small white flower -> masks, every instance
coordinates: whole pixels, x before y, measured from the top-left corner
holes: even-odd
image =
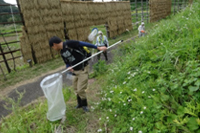
[[[124,107],[126,104],[127,103],[124,103]]]
[[[143,108],[146,109],[146,107]]]
[[[133,127],[130,127],[131,132],[133,129]]]
[[[111,101],[111,98],[108,98],[108,101]]]
[[[110,93],[113,93],[115,91],[110,91]]]
[[[116,88],[117,88],[116,84],[115,87]]]
[[[148,96],[148,98],[151,98],[151,96]]]
[[[142,133],[142,131],[138,131],[138,133]]]
[[[188,20],[190,18],[185,18]]]
[[[131,102],[132,100],[133,99],[129,99],[128,102]]]
[[[123,84],[126,84],[126,81],[124,81]]]
[[[98,129],[98,132],[102,132],[102,129]]]
[[[148,71],[149,74],[152,72]]]
[[[129,80],[131,77],[128,77]]]
[[[137,88],[136,88],[132,91],[137,91]]]
[[[131,72],[130,71],[126,74],[130,74]]]
[[[122,93],[121,91],[120,94]]]
[[[109,119],[109,117],[106,117],[106,119]]]
[[[133,122],[135,119],[136,118],[132,118]]]
[[[136,74],[131,74],[132,77],[136,76],[134,75]]]
[[[155,89],[152,90],[155,91]]]
[[[142,93],[145,93],[145,91],[142,91]]]
[[[98,119],[101,120],[101,118]]]
[[[143,111],[141,111],[140,114],[143,114]]]
[[[110,112],[112,112],[112,109],[109,109]]]
[[[160,44],[163,45],[163,43]]]
[[[117,115],[118,114],[113,115],[116,117]]]

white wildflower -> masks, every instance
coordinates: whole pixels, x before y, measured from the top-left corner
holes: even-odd
[[[111,101],[111,98],[108,98],[108,101]]]
[[[130,74],[131,72],[130,71],[126,74]]]
[[[141,111],[140,114],[143,114],[143,111]]]
[[[132,91],[137,91],[137,88],[136,88]]]
[[[98,119],[101,120],[101,118]]]
[[[126,84],[126,81],[124,81],[123,84]]]
[[[146,109],[146,107],[143,108]]]
[[[151,98],[151,96],[148,96],[148,98]]]
[[[130,127],[131,132],[133,129],[133,127]]]
[[[142,131],[137,132],[140,133],[142,133]]]
[[[106,119],[109,119],[109,117],[106,117]]]
[[[132,118],[133,122],[135,119],[136,118]]]
[[[122,93],[121,91],[120,94]]]
[[[155,91],[155,89],[152,90]]]
[[[126,104],[127,103],[124,103],[124,107]]]
[[[145,91],[142,91],[142,93],[145,93]]]
[[[112,112],[112,109],[109,109],[110,112]]]
[[[110,91],[110,93],[113,93],[115,91]]]
[[[98,129],[98,132],[102,132],[102,129]]]
[[[113,115],[116,117],[117,115],[118,114]]]

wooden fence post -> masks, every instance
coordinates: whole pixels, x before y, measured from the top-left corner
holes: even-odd
[[[148,7],[149,5],[149,0],[146,0],[146,8],[147,12],[146,15],[147,23],[149,23],[149,19],[148,21],[149,17]]]
[[[141,21],[144,22],[143,13],[143,0],[141,0],[141,11],[142,9]]]
[[[135,0],[135,6],[136,14],[136,18],[137,28],[138,26],[138,22],[137,24],[138,19],[137,8],[137,0]]]
[[[174,0],[173,4],[174,8],[173,12],[174,10],[174,16],[175,14],[176,10],[175,12],[175,7],[176,3],[175,5],[176,1],[177,0]]]
[[[1,42],[0,45],[0,50],[2,54],[3,59],[5,63],[6,67],[8,71],[9,74],[11,72],[11,70],[6,59],[5,55],[1,46]]]

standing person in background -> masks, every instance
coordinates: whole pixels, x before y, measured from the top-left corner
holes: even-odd
[[[73,40],[67,40],[64,42],[59,38],[55,36],[54,35],[51,39],[50,37],[49,43],[50,47],[57,51],[59,51],[65,63],[67,68],[74,74],[73,87],[77,96],[77,104],[76,108],[83,108],[84,111],[87,112],[89,111],[88,106],[86,94],[86,90],[88,85],[88,74],[89,76],[88,68],[89,70],[88,62],[86,61],[81,64],[76,66],[76,67],[73,68],[71,67],[80,62],[86,58],[84,54],[83,53],[84,48],[83,50],[84,45],[86,47],[97,49],[101,51],[103,51],[107,49],[104,45],[104,47],[98,47],[92,44],[85,42]]]
[[[100,32],[99,30],[98,35],[96,39],[96,44],[94,44],[98,47],[109,47],[109,45],[107,37],[104,35],[103,34],[101,30]],[[108,61],[107,52],[108,51],[104,51],[103,53],[105,57],[106,61]],[[100,58],[101,54],[98,54],[97,57],[98,60],[100,60]],[[96,51],[99,52],[99,50]]]
[[[139,33],[139,37],[145,36],[145,29],[144,22],[142,22],[140,26],[138,28]]]

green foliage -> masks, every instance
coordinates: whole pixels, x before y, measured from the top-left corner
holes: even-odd
[[[0,22],[12,22],[13,20],[12,21],[12,16],[10,15],[1,15],[0,18]],[[11,13],[11,11],[10,6],[1,6],[0,11],[2,13]],[[19,14],[13,14],[15,18],[15,21],[21,21],[21,18]],[[12,11],[15,13],[19,12],[18,7],[14,6],[12,6]],[[0,0],[0,4],[8,4],[2,0]]]
[[[157,133],[167,133],[184,132],[193,133],[200,132],[200,88],[199,90],[200,80],[199,81],[200,72],[199,68],[200,64],[199,60],[200,26],[199,19],[200,21],[200,3],[194,3],[192,7],[189,7],[175,16],[171,16],[169,20],[163,20],[151,30],[147,36],[136,40],[136,42],[125,43],[115,52],[117,56],[114,63],[110,65],[106,65],[104,61],[100,61],[99,63],[94,65],[94,69],[96,76],[101,75],[105,84],[102,84],[101,101],[95,111],[101,111],[101,119],[99,119],[100,126],[98,131],[118,133],[130,132]],[[56,122],[53,123],[46,120],[47,103],[40,102],[39,104],[34,104],[34,109],[32,108],[21,111],[18,114],[4,120],[1,124],[0,132],[7,132],[8,130],[11,132],[53,132],[54,128],[60,123]],[[70,108],[67,114],[68,123],[64,123],[69,127],[79,125],[75,131],[83,133],[87,122],[78,111],[76,112]],[[66,102],[70,97],[71,92],[67,89],[64,89],[64,95]],[[86,117],[88,118],[93,113],[91,113]],[[37,69],[33,69],[34,72],[38,71]]]
[[[108,67],[108,66],[104,60],[100,60],[95,64],[93,65],[93,69],[94,71],[92,75],[93,75],[93,77],[99,76],[102,75],[107,71]]]
[[[12,133],[18,132],[22,133],[33,132],[39,132],[43,133],[48,132],[54,132],[55,128],[60,124],[60,121],[51,122],[46,119],[46,113],[48,109],[48,106],[46,100],[44,103],[42,100],[38,100],[38,102],[33,104],[32,105],[25,108],[21,108],[20,105],[24,92],[22,93],[17,92],[19,95],[19,97],[16,102],[15,100],[11,98],[7,98],[4,100],[8,101],[5,103],[7,103],[5,107],[13,112],[10,117],[6,118],[5,118],[1,121],[0,128],[0,132],[5,133],[7,132]],[[72,94],[68,88],[64,88],[63,91],[65,101],[68,101],[71,95]]]
[[[200,82],[199,78],[200,74],[199,66],[200,66],[199,58],[200,26],[199,20],[200,20],[199,12],[200,4],[195,2],[192,7],[187,8],[185,11],[180,13],[175,16],[171,16],[171,20],[162,20],[150,33],[150,34],[143,38],[138,40],[134,43],[133,42],[125,44],[121,47],[120,51],[116,52],[119,56],[124,55],[123,57],[118,57],[113,65],[109,67],[108,71],[109,73],[104,78],[107,82],[102,92],[102,100],[99,108],[103,109],[106,117],[102,122],[102,126],[106,124],[110,127],[112,132],[139,132],[139,131],[152,133],[159,132],[200,132],[200,122],[199,118],[200,111],[199,107],[200,99],[200,90],[199,88]]]

